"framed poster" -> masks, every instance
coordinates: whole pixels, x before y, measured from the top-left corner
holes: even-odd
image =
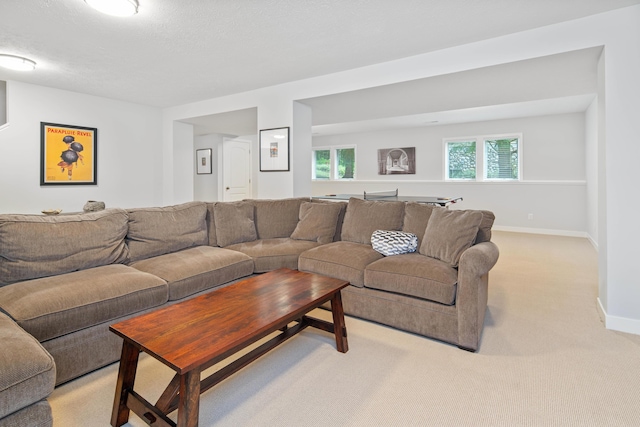
[[[378,149],[378,174],[381,175],[404,174],[415,174],[416,160],[415,151],[415,147],[407,147],[401,148]]]
[[[289,127],[280,128],[260,130],[260,172],[281,171],[290,171],[289,154]]]
[[[41,122],[41,140],[40,185],[97,185],[97,128]]]
[[[196,152],[196,168],[197,174],[212,174],[212,149],[197,149]]]

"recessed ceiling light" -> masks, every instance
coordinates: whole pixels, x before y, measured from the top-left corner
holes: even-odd
[[[103,13],[115,16],[130,16],[136,14],[138,10],[138,4],[137,0],[84,0],[88,5]]]
[[[29,59],[23,57],[5,54],[0,54],[0,66],[11,69],[15,70],[24,71],[31,71],[35,69],[36,63]]]

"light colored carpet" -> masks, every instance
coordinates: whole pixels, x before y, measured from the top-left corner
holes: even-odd
[[[618,333],[604,328],[597,311],[597,263],[595,251],[586,239],[494,232],[494,240],[501,249],[500,260],[490,275],[489,304],[481,346],[478,353],[470,353],[446,344],[358,319],[346,317],[350,351],[344,355],[336,351],[332,336],[310,328],[201,396],[200,426],[580,426],[640,426],[640,336]],[[50,399],[55,427],[84,426],[109,426],[118,364],[114,364],[55,389]],[[172,376],[172,372],[150,357],[142,355],[135,389],[151,401],[155,401]],[[132,413],[128,426],[146,425]],[[315,315],[328,319],[328,311],[316,310]]]

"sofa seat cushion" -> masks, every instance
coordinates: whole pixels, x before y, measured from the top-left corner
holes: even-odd
[[[369,245],[345,241],[340,241],[317,247],[304,252],[300,256],[298,265],[300,270],[320,274],[327,276],[349,281],[352,286],[364,287],[364,272],[367,265],[384,257]]]
[[[295,240],[288,238],[275,238],[271,239],[263,239],[232,245],[226,248],[245,254],[253,259],[254,266],[253,273],[262,273],[285,267],[292,269],[297,269],[299,255],[306,250],[319,246],[320,243],[302,240]]]
[[[158,306],[166,302],[168,293],[166,282],[160,278],[121,264],[114,264],[51,277],[37,279],[17,283],[0,288],[0,308],[8,314],[24,329],[41,342],[149,308]]]
[[[0,312],[0,375],[0,419],[5,417],[44,399],[53,391],[55,383],[56,373],[54,360],[35,338],[26,332],[7,316]],[[50,410],[47,404],[41,406],[44,415],[51,419]]]
[[[131,263],[130,266],[141,271],[149,273],[162,278],[168,283],[168,290],[169,300],[177,300],[204,290],[212,288],[233,280],[252,274],[253,270],[253,262],[250,257],[238,252],[216,247],[204,246],[196,247]]]
[[[454,304],[457,285],[457,270],[451,267],[445,262],[419,254],[413,253],[383,258],[368,265],[365,270],[364,277],[364,286],[370,288],[433,301],[449,305]]]

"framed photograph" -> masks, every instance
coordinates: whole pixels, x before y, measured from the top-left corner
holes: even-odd
[[[41,147],[40,170],[40,185],[97,185],[97,128],[41,122]]]
[[[378,152],[378,174],[381,175],[404,174],[415,174],[416,159],[415,154],[415,147],[410,147],[408,148],[401,148],[379,149]]]
[[[196,152],[196,168],[197,174],[212,174],[212,149],[197,149]]]
[[[260,172],[283,171],[290,171],[289,146],[289,127],[280,128],[260,130]]]

